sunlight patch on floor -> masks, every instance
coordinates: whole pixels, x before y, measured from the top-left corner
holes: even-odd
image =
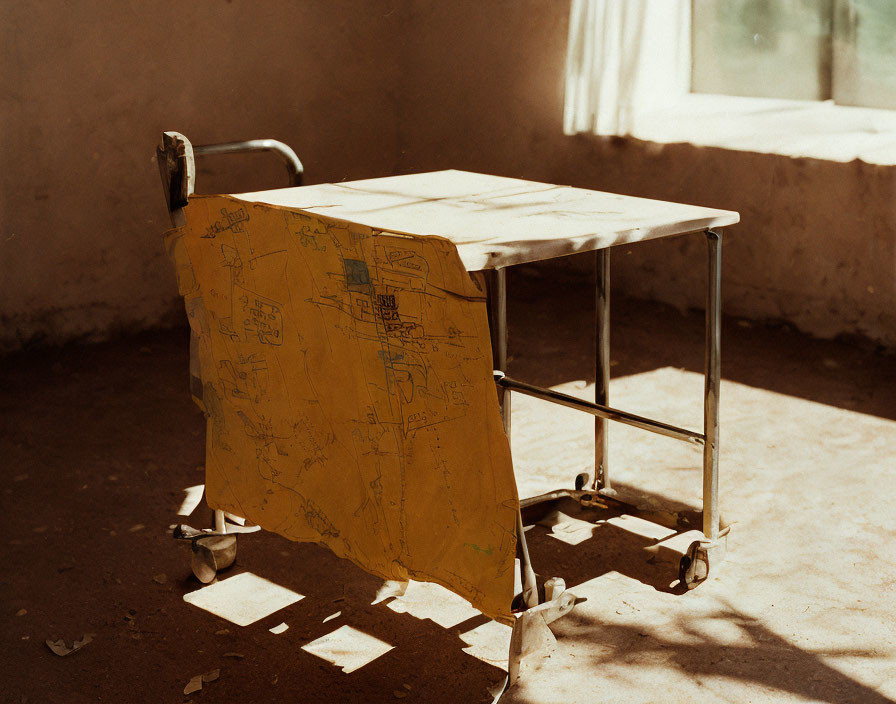
[[[181,505],[177,512],[177,515],[184,516],[188,516],[192,514],[201,501],[204,493],[204,484],[201,484],[185,488],[183,491],[185,495]]]
[[[347,674],[353,672],[393,649],[394,646],[350,626],[345,625],[326,635],[302,646],[303,650],[329,662],[340,668]]]
[[[629,514],[618,515],[602,521],[597,521],[598,524],[606,523],[629,533],[655,541],[661,541],[676,534],[675,530]]]
[[[493,621],[488,622],[460,635],[461,640],[469,645],[462,650],[467,654],[500,669],[507,671],[508,663],[509,645],[512,631],[512,627]]]
[[[443,628],[450,628],[471,618],[479,616],[480,612],[472,606],[469,602],[445,588],[437,584],[426,582],[410,581],[405,593],[387,603],[388,608],[398,613],[406,613],[421,620],[428,619],[433,621]]]
[[[304,596],[249,572],[245,572],[215,583],[184,595],[184,601],[212,613],[240,626],[247,626],[301,600]]]
[[[570,545],[577,545],[592,538],[595,527],[594,523],[572,517],[559,511],[552,511],[536,523],[551,529],[550,536]]]

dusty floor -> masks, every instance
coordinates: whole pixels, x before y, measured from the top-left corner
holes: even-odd
[[[236,626],[181,599],[200,586],[190,577],[188,548],[169,537],[185,488],[202,482],[204,422],[187,393],[187,332],[145,334],[110,344],[50,351],[4,359],[0,373],[0,476],[5,533],[0,598],[4,610],[0,700],[13,702],[166,701],[488,702],[505,675],[498,665],[507,634],[497,630],[479,650],[468,648],[469,632],[487,624],[483,617],[463,613],[450,627],[372,602],[380,582],[317,546],[293,544],[271,534],[241,537],[238,563],[225,577],[251,571],[306,598],[246,627]],[[727,320],[723,333],[722,476],[723,516],[731,525],[728,560],[698,589],[681,595],[667,586],[675,577],[669,564],[649,559],[644,549],[654,541],[599,512],[559,507],[588,524],[578,544],[538,524],[527,532],[537,571],[561,576],[586,602],[555,626],[560,646],[545,666],[501,701],[528,702],[887,702],[896,698],[896,359],[858,346],[812,340],[792,332]],[[612,404],[699,429],[702,392],[702,316],[620,299],[614,302]],[[511,279],[511,374],[587,396],[591,393],[591,312],[585,287],[558,294],[549,280]],[[515,396],[513,450],[522,496],[569,485],[591,458],[590,418]],[[611,470],[619,488],[643,488],[642,499],[699,505],[698,449],[615,425],[611,432]],[[346,624],[384,640],[395,648],[350,675],[299,647]],[[84,648],[61,658],[43,644],[46,638],[78,639],[87,632],[96,635]],[[189,698],[181,694],[190,677],[219,668],[219,677]],[[282,621],[291,627],[279,636],[267,631]]]

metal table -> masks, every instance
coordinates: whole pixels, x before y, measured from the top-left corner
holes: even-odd
[[[396,233],[441,236],[453,242],[466,269],[481,279],[488,293],[492,345],[503,420],[508,439],[511,431],[510,390],[591,414],[595,419],[595,468],[592,490],[612,494],[612,483],[607,461],[607,419],[703,446],[702,556],[708,570],[708,552],[720,547],[719,476],[720,296],[722,227],[739,222],[739,215],[734,212],[454,170],[301,187],[302,165],[290,147],[271,139],[245,142],[195,147],[195,156],[262,150],[274,152],[285,161],[292,188],[234,195],[242,200],[301,209]],[[706,335],[703,433],[697,432],[609,407],[610,247],[621,244],[703,232],[707,243]],[[506,377],[507,345],[506,267],[588,251],[594,252],[596,276],[595,399],[594,403]],[[178,133],[165,133],[159,153],[160,167],[174,224],[182,224],[181,210],[195,186],[194,148]],[[520,514],[518,524],[526,602],[531,606],[538,600]],[[588,476],[576,479],[576,492],[561,491],[521,502],[566,495],[582,499]],[[216,512],[216,529],[223,534],[223,514]]]
[[[436,172],[235,195],[242,200],[298,208],[393,232],[445,237],[455,244],[468,271],[483,273],[489,295],[495,369],[507,369],[506,267],[593,250],[596,270],[596,328],[595,399],[594,403],[496,374],[506,433],[510,436],[510,390],[589,413],[595,417],[595,470],[592,489],[607,492],[613,487],[607,460],[607,419],[703,446],[703,497],[702,530],[707,548],[716,546],[720,538],[718,442],[719,437],[721,228],[739,222],[739,215],[734,212],[460,171]],[[664,237],[702,233],[707,243],[706,338],[703,433],[685,429],[609,407],[610,249],[614,246]],[[524,567],[529,568],[524,533],[519,525]],[[575,489],[580,490],[584,483],[580,478]]]

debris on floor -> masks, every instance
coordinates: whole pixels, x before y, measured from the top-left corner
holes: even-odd
[[[217,669],[192,677],[184,688],[183,693],[187,695],[200,691],[203,687],[203,684],[212,682],[218,679],[220,674],[220,669]]]
[[[409,583],[406,581],[390,580],[386,580],[379,589],[376,594],[374,599],[370,605],[375,605],[392,597],[398,597],[403,595],[407,589]],[[333,601],[338,601],[338,598]]]
[[[184,695],[188,695],[193,693],[202,689],[202,675],[195,676],[188,682],[183,691]]]
[[[89,633],[83,635],[81,639],[74,641],[71,647],[67,647],[65,640],[60,638],[55,640],[47,639],[45,642],[49,649],[58,656],[66,656],[78,650],[92,641],[95,634]]]

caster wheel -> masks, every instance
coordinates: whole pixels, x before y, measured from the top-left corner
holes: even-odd
[[[221,536],[211,536],[207,538],[200,538],[192,540],[192,559],[191,564],[193,573],[200,582],[207,584],[215,579],[217,571],[230,567],[235,560],[237,545],[236,535],[225,535]]]
[[[681,584],[685,586],[688,590],[693,589],[708,578],[709,570],[709,558],[707,548],[699,541],[694,541],[689,547],[686,553],[681,559],[679,567],[679,579]]]

